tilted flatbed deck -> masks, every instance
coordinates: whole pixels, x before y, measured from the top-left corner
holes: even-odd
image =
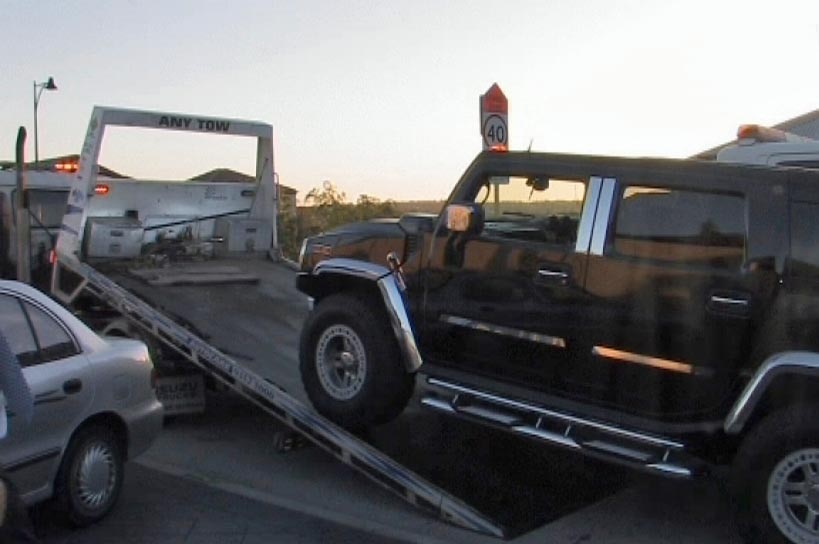
[[[153,272],[164,277],[174,277],[183,282],[186,271],[194,269],[199,277],[209,270],[220,271],[229,268],[258,278],[258,282],[230,281],[231,275],[238,277],[239,274],[222,274],[223,282],[162,285],[153,285],[129,270],[135,270],[134,266],[123,265],[99,267],[108,277],[166,314],[191,324],[209,343],[243,364],[263,378],[273,381],[300,400],[307,401],[302,389],[297,366],[299,334],[308,310],[306,297],[295,288],[294,273],[287,265],[260,257],[215,259],[204,261],[179,262],[167,267],[139,266],[136,270]]]

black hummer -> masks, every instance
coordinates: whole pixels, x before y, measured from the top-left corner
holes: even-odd
[[[298,286],[315,304],[302,332],[301,377],[314,406],[326,416],[351,429],[382,423],[398,415],[412,396],[417,370],[427,377],[421,403],[431,409],[496,426],[520,435],[672,477],[688,478],[720,465],[728,466],[743,535],[753,541],[819,542],[819,172],[795,168],[772,168],[689,161],[486,151],[477,157],[459,181],[440,216],[413,214],[397,220],[352,224],[304,241]]]

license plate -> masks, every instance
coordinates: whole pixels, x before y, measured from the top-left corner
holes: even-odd
[[[158,378],[156,384],[156,394],[158,399],[162,404],[166,415],[188,414],[204,412],[205,406],[204,383],[203,376],[199,374],[164,377]]]

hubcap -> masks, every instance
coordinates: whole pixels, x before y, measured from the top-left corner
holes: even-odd
[[[796,450],[782,459],[776,466],[770,476],[768,486],[768,508],[775,523],[785,536],[798,543],[816,542],[819,537],[819,449],[811,449]]]
[[[367,362],[363,343],[353,329],[345,325],[333,325],[325,330],[318,339],[316,350],[316,368],[321,385],[330,396],[338,400],[348,400],[354,397],[361,389],[366,378]]]
[[[113,453],[108,445],[103,443],[95,443],[87,448],[79,464],[77,472],[77,498],[84,507],[90,510],[95,510],[103,507],[111,497],[116,481],[117,476]]]

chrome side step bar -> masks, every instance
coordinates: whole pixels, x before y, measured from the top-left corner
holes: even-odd
[[[683,443],[665,438],[620,428],[609,424],[555,411],[526,402],[507,398],[470,387],[436,378],[428,378],[427,382],[432,388],[423,395],[420,403],[425,407],[454,416],[488,424],[518,435],[541,441],[603,459],[616,462],[668,477],[679,478],[691,478],[702,464],[685,452]]]

